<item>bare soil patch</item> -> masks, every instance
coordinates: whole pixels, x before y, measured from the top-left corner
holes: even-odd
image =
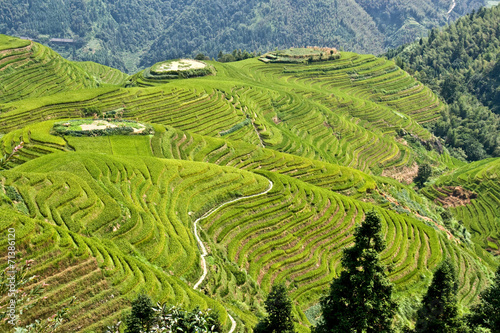
[[[418,167],[417,163],[415,163],[411,166],[404,166],[402,167],[385,169],[382,173],[382,176],[387,177],[389,177],[397,180],[401,183],[407,184],[407,185],[412,183],[414,178],[417,176],[418,172]]]
[[[116,124],[111,122],[101,120],[97,120],[89,124],[84,124],[80,125],[82,131],[101,130],[99,129],[113,128],[120,127]],[[141,124],[136,124],[141,128],[133,128],[134,133],[141,133],[145,130],[145,126]]]
[[[435,202],[438,202],[442,204],[444,208],[456,207],[460,206],[464,206],[470,203],[472,199],[477,198],[477,194],[471,191],[465,189],[459,186],[445,186],[441,188],[437,188],[438,191],[442,193],[448,193],[448,196],[444,197],[439,197],[435,199]]]
[[[154,71],[161,73],[161,72],[176,71],[188,70],[205,68],[207,65],[204,63],[200,61],[189,59],[181,59],[179,60],[166,63],[159,65],[157,69]]]

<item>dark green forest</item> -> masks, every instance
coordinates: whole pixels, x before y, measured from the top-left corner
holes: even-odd
[[[334,47],[355,52],[379,54],[390,48],[412,41],[417,37],[425,35],[430,28],[443,25],[483,5],[485,0],[460,0],[449,14],[452,0],[418,0],[414,1],[386,0],[320,0],[312,2],[302,0],[198,1],[104,0],[51,0],[43,1],[21,0],[0,0],[0,33],[28,37],[49,45],[68,58],[75,60],[91,60],[129,72],[135,72],[139,66],[145,67],[162,60],[203,53],[210,57],[216,57],[219,51],[230,52],[235,49],[263,52],[278,48],[313,45]],[[75,42],[61,45],[49,41],[53,38],[73,38]]]
[[[441,120],[433,124],[433,132],[444,139],[456,157],[460,157],[473,161],[491,156],[500,157],[500,5],[489,9],[483,8],[464,17],[444,28],[431,30],[428,37],[388,52],[387,56],[394,59],[398,65],[440,94],[449,105]]]

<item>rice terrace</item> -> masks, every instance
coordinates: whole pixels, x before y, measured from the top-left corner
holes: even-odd
[[[476,304],[481,291],[488,287],[498,264],[500,240],[500,160],[496,157],[468,164],[455,158],[428,129],[448,107],[442,99],[389,59],[323,48],[298,48],[269,52],[260,57],[227,63],[183,59],[162,61],[131,76],[98,63],[68,61],[41,43],[0,35],[0,227],[3,234],[15,229],[16,264],[30,263],[27,276],[37,276],[20,287],[25,294],[32,292],[31,309],[19,315],[20,327],[51,316],[67,305],[66,313],[56,332],[99,332],[123,319],[131,310],[131,301],[142,292],[155,301],[188,309],[217,310],[224,332],[250,332],[265,314],[265,299],[275,284],[284,283],[289,293],[296,332],[309,332],[319,321],[320,298],[328,292],[332,279],[340,275],[343,250],[353,245],[355,229],[374,211],[381,220],[386,247],[380,255],[400,306],[393,321],[402,325],[412,323],[418,305],[442,261],[448,257],[456,268],[458,279],[457,295],[461,312]],[[444,199],[456,185],[475,195],[456,205],[443,207]],[[434,174],[420,187],[396,179],[414,179],[416,169],[427,163]],[[8,238],[2,237],[0,247],[7,250]],[[10,329],[7,322],[1,322],[1,332]],[[10,300],[4,294],[1,306]]]

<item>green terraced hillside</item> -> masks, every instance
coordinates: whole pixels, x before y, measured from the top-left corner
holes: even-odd
[[[85,71],[90,74],[100,83],[115,85],[119,85],[120,86],[125,84],[130,76],[116,69],[103,65],[93,62],[87,61],[85,62],[80,62],[74,63],[79,66]]]
[[[440,204],[448,207],[457,221],[461,221],[465,225],[472,235],[474,240],[482,247],[499,256],[500,236],[500,158],[495,158],[472,163],[456,170],[453,174],[441,177],[431,186],[427,187],[424,191],[425,195]]]
[[[124,116],[132,119],[171,126],[198,134],[244,141],[279,151],[352,167],[379,174],[385,169],[397,172],[399,168],[412,167],[426,158],[439,165],[452,163],[447,154],[440,156],[431,151],[417,154],[400,140],[395,140],[396,130],[401,129],[418,137],[423,142],[432,144],[437,141],[421,124],[438,118],[443,105],[432,92],[389,61],[366,55],[359,55],[343,52],[340,59],[310,64],[264,64],[255,59],[229,64],[212,63],[217,72],[214,76],[184,80],[148,88],[113,88],[85,90],[31,100],[0,105],[0,126],[3,131],[10,131],[28,123],[55,118],[81,117],[85,108],[93,107],[106,111],[125,109]]]
[[[0,221],[2,233],[15,226],[19,256],[34,262],[32,273],[40,276],[27,290],[46,284],[45,298],[21,319],[23,324],[52,315],[73,296],[77,297],[60,332],[100,332],[103,327],[119,320],[130,308],[130,300],[143,290],[156,301],[218,310],[226,332],[249,332],[264,313],[263,302],[273,283],[285,282],[289,287],[298,332],[308,332],[315,319],[319,300],[340,270],[341,250],[352,243],[354,227],[362,221],[367,211],[374,210],[381,216],[387,248],[382,254],[383,262],[391,267],[388,278],[395,283],[398,298],[408,307],[399,311],[397,322],[412,321],[410,307],[415,307],[431,280],[433,270],[448,256],[459,271],[459,300],[463,309],[476,302],[480,291],[488,286],[491,273],[497,266],[498,222],[497,160],[487,160],[468,165],[455,161],[423,125],[438,118],[445,105],[428,89],[388,60],[340,51],[340,59],[307,63],[264,63],[255,58],[233,63],[206,62],[216,70],[214,75],[184,79],[145,82],[106,67],[90,63],[75,64],[58,58],[83,76],[70,76],[61,66],[55,75],[67,81],[65,92],[48,90],[40,93],[33,78],[23,81],[15,98],[0,96]],[[145,135],[102,131],[82,136],[81,131],[56,132],[53,126],[100,123],[109,125],[121,119],[153,128]],[[439,177],[420,192],[396,179],[412,179],[421,163],[430,163]],[[449,196],[451,186],[461,186],[467,195],[476,194],[466,206],[448,207],[442,198]],[[3,40],[0,48],[28,53],[38,44],[15,39]],[[5,72],[24,73],[22,65],[7,67]],[[445,212],[450,211],[454,219],[451,223]]]
[[[17,39],[4,35],[0,35],[0,103],[4,103],[25,98],[51,95],[57,93],[70,90],[75,90],[87,88],[97,87],[97,81],[83,69],[71,62],[66,60],[49,48],[40,44],[28,41]]]

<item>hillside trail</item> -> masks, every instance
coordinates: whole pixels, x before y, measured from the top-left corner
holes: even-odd
[[[455,8],[456,4],[456,0],[452,0],[452,3],[450,8],[447,13],[447,19],[449,20],[450,15],[454,8]]]
[[[193,288],[195,290],[197,290],[206,277],[208,272],[205,258],[208,253],[201,239],[198,234],[198,222],[208,217],[223,207],[230,204],[238,201],[255,197],[267,194],[273,187],[273,182],[269,179],[269,187],[264,191],[253,195],[240,197],[223,203],[207,212],[199,218],[195,220],[194,225],[194,234],[197,241],[201,250],[201,263],[203,274]],[[228,313],[229,318],[231,321],[232,325],[229,333],[233,333],[236,328],[236,322],[232,316]]]

